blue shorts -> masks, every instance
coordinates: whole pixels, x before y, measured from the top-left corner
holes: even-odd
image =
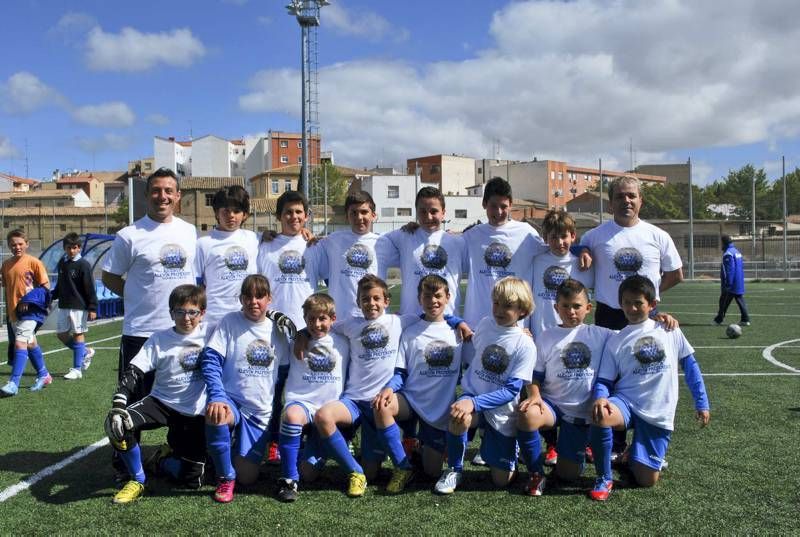
[[[576,424],[565,419],[562,411],[554,404],[545,398],[543,401],[555,417],[555,425],[559,428],[558,432],[557,447],[558,456],[563,457],[580,465],[585,464],[585,449],[589,442],[589,424]]]
[[[344,397],[339,400],[350,412],[353,429],[359,426],[361,427],[361,457],[363,461],[380,463],[386,458],[386,454],[382,447],[375,425],[373,410],[371,405],[371,401],[355,401]]]
[[[481,456],[490,467],[510,471],[515,470],[518,453],[518,445],[515,437],[508,437],[500,433],[486,423],[485,432],[481,442],[480,451]]]
[[[425,422],[424,420],[420,419],[419,424],[418,438],[423,447],[427,447],[441,453],[446,453],[446,431],[438,429]]]
[[[269,435],[267,429],[267,423],[253,416],[249,417],[243,417],[239,409],[239,404],[228,398],[228,402],[234,416],[233,447],[232,454],[240,456],[255,464],[260,464],[265,455],[269,439]]]
[[[626,429],[634,428],[633,440],[630,449],[630,459],[646,466],[656,471],[660,471],[665,458],[671,437],[671,431],[650,424],[634,413],[627,402],[621,398],[612,395],[608,400],[619,408],[624,418]]]

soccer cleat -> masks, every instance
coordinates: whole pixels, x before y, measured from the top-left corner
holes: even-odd
[[[213,497],[216,502],[223,503],[229,503],[233,501],[234,497],[235,479],[228,479],[218,478],[216,489]]]
[[[749,321],[742,321],[738,324],[740,324],[740,326],[751,326],[751,322]]]
[[[298,497],[298,485],[296,481],[289,479],[282,478],[278,480],[278,490],[277,494],[280,501],[285,502],[294,502]]]
[[[35,392],[41,391],[44,387],[52,383],[52,376],[48,373],[47,375],[37,378],[34,384],[30,387],[30,391]]]
[[[545,488],[546,483],[546,479],[544,475],[537,473],[531,474],[527,483],[524,489],[525,493],[531,496],[541,496]]]
[[[547,448],[544,459],[544,464],[548,466],[554,466],[557,464],[558,456],[555,446],[550,445]]]
[[[613,481],[604,479],[603,477],[598,477],[595,482],[594,488],[589,493],[590,498],[597,501],[607,501],[613,489]]]
[[[444,471],[434,487],[434,493],[445,495],[453,494],[462,480],[462,473],[451,468]]]
[[[722,321],[718,321],[717,319],[713,319],[712,322],[712,324],[718,326],[722,326]]]
[[[84,356],[81,368],[84,370],[88,370],[91,365],[92,361],[96,351],[92,347],[87,347]]]
[[[480,451],[478,451],[473,458],[471,462],[472,465],[479,466],[487,466],[487,464],[481,456]]]
[[[395,468],[386,489],[387,494],[400,494],[414,477],[414,473],[413,469],[409,469]]]
[[[0,389],[0,393],[4,397],[9,397],[13,396],[17,394],[19,389],[18,385],[13,382],[9,381]]]
[[[64,379],[69,380],[78,380],[82,378],[82,373],[80,369],[73,368],[69,368],[71,369],[63,376]]]
[[[116,493],[112,499],[113,504],[126,504],[134,501],[141,497],[144,493],[145,488],[143,484],[135,480],[130,480]]]
[[[162,475],[161,466],[161,462],[172,454],[172,448],[167,444],[162,444],[159,448],[150,455],[143,463],[143,467],[147,473],[157,476]]]
[[[281,461],[280,453],[279,448],[277,442],[272,441],[269,444],[267,460],[267,464],[272,465],[279,465]]]
[[[352,497],[360,497],[364,495],[366,490],[367,484],[366,476],[363,473],[353,472],[348,475],[348,481],[347,496]]]

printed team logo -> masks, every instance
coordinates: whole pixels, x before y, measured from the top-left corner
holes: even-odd
[[[372,265],[373,259],[372,253],[370,251],[366,246],[360,243],[356,243],[349,248],[345,254],[345,258],[348,265],[355,268],[367,269]]]
[[[336,361],[333,350],[330,346],[323,344],[317,344],[306,352],[306,361],[309,368],[312,372],[316,372],[329,373],[333,371],[336,366]]]
[[[71,279],[75,279],[77,278],[79,274],[77,269],[70,269],[69,272],[69,276]]]
[[[499,375],[505,372],[509,364],[510,359],[505,349],[498,345],[492,344],[485,348],[481,356],[481,361],[482,365],[485,370]]]
[[[179,363],[182,369],[187,372],[198,370],[200,366],[199,358],[202,348],[196,345],[186,346],[179,357]]]
[[[159,258],[162,265],[167,269],[180,269],[184,268],[188,258],[186,251],[179,245],[170,243],[172,244],[167,244],[162,247],[159,253]]]
[[[643,365],[649,365],[658,362],[663,362],[665,358],[665,351],[660,341],[650,336],[646,336],[641,338],[634,344],[633,353],[638,362]]]
[[[635,273],[639,271],[643,264],[643,258],[640,252],[634,248],[626,247],[618,250],[614,256],[614,264],[618,271],[622,273]]]
[[[560,357],[565,367],[569,369],[587,369],[591,362],[591,351],[587,345],[581,342],[571,342],[563,348]]]
[[[225,267],[233,271],[242,271],[247,269],[249,262],[247,251],[243,248],[239,246],[231,246],[225,251],[224,258]]]
[[[444,341],[436,340],[427,344],[423,352],[424,361],[432,368],[449,368],[453,361],[454,357],[454,348]]]
[[[543,282],[546,289],[555,291],[563,282],[569,278],[569,274],[563,267],[557,266],[550,266],[544,271],[543,278]]]
[[[249,344],[245,352],[245,356],[248,363],[252,366],[268,368],[273,363],[275,356],[273,348],[265,341],[258,339],[256,339]]]
[[[373,322],[364,327],[361,332],[360,337],[361,344],[367,349],[376,349],[384,347],[389,343],[389,334],[387,329],[379,323]]]
[[[438,245],[431,244],[424,247],[420,257],[420,262],[424,268],[434,270],[443,270],[447,264],[448,258],[446,250]]]
[[[512,255],[510,249],[505,245],[501,243],[493,242],[484,250],[484,259],[488,267],[497,267],[505,269],[510,264]]]
[[[303,257],[299,252],[292,250],[286,250],[279,256],[278,265],[281,272],[285,274],[301,274],[305,267],[305,262]]]

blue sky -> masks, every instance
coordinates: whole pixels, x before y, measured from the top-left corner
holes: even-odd
[[[771,180],[780,176],[780,157],[785,154],[789,171],[800,165],[800,56],[794,51],[800,40],[800,3],[773,1],[694,2],[690,0],[581,0],[570,2],[411,0],[403,1],[335,0],[321,12],[320,45],[320,115],[324,149],[334,150],[337,163],[353,166],[402,166],[407,158],[440,152],[480,157],[518,158],[551,158],[594,167],[600,157],[607,169],[625,169],[630,165],[632,141],[635,163],[685,162],[691,156],[697,183],[706,183],[748,163],[765,168]],[[284,8],[285,0],[216,0],[140,2],[21,0],[0,6],[4,44],[0,53],[0,170],[24,176],[26,153],[31,178],[47,178],[54,169],[125,169],[128,160],[153,155],[152,136],[198,137],[209,133],[232,139],[272,130],[299,131],[299,28]]]

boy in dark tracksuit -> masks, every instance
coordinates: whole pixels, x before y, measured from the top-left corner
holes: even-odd
[[[721,325],[731,301],[735,299],[740,311],[740,324],[746,326],[750,325],[748,310],[743,296],[745,291],[743,261],[742,255],[734,245],[730,236],[725,235],[721,237],[723,256],[720,272],[721,290],[718,315],[714,318],[714,324]]]
[[[79,235],[75,233],[68,233],[63,240],[64,255],[59,261],[57,267],[58,279],[54,295],[59,301],[57,336],[65,345],[73,351],[73,366],[63,377],[68,380],[77,380],[82,378],[82,370],[88,369],[95,351],[85,346],[85,335],[87,331],[87,320],[96,320],[97,301],[95,283],[89,263],[81,257],[81,243]]]

